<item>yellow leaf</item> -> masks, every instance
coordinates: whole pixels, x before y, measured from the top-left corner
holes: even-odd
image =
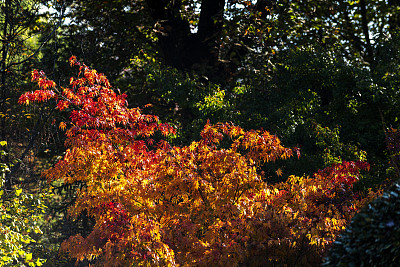
[[[17,189],[16,192],[16,196],[18,196],[22,193],[22,189]]]
[[[282,176],[283,172],[279,167],[277,171],[276,169],[276,173],[278,176]]]
[[[34,231],[36,234],[43,234],[43,233],[39,228],[35,228]]]
[[[27,253],[25,257],[25,260],[28,261],[32,260],[32,253]]]

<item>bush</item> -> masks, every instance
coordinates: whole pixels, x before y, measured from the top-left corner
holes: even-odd
[[[7,191],[3,190],[4,186],[4,181],[6,173],[11,169],[7,164],[0,162],[0,252],[0,266],[42,266],[45,260],[37,257],[34,245],[43,233],[40,226],[46,207],[43,203],[46,196],[42,193],[34,195],[23,192],[23,188],[16,187],[12,190]],[[1,147],[7,145],[7,141],[0,141],[0,157],[7,154]]]
[[[400,260],[400,224],[398,223],[400,220],[400,184],[396,183],[392,190],[375,200],[354,217],[350,225],[341,236],[334,243],[323,265],[326,266],[399,266]]]
[[[365,198],[361,198],[353,190],[353,184],[359,179],[361,170],[369,170],[369,164],[361,161],[353,162],[343,161],[322,170],[310,177],[290,176],[287,181],[276,184],[265,182],[268,178],[261,167],[270,168],[268,163],[291,157],[294,152],[300,157],[299,149],[284,148],[277,136],[262,130],[245,130],[230,123],[207,124],[201,132],[199,141],[192,141],[189,146],[173,146],[166,141],[160,139],[162,134],[167,137],[176,132],[170,125],[160,123],[156,116],[142,114],[139,108],[129,108],[124,94],[115,94],[105,76],[76,61],[76,57],[71,57],[70,63],[80,68],[80,75],[70,79],[70,86],[63,88],[62,94],[55,86],[42,72],[32,71],[32,77],[42,90],[22,94],[18,103],[26,104],[54,99],[59,110],[70,111],[70,121],[60,123],[60,128],[66,130],[68,148],[63,158],[55,166],[44,173],[50,182],[61,179],[66,184],[82,183],[86,185],[76,191],[76,200],[69,210],[70,217],[76,219],[83,213],[94,220],[93,230],[86,236],[78,233],[62,243],[61,251],[82,262],[88,261],[97,266],[173,266],[177,265],[210,266],[273,266],[314,266],[319,265],[326,250],[341,232],[358,209],[376,195],[372,192]],[[277,169],[276,174],[281,177],[283,170]]]

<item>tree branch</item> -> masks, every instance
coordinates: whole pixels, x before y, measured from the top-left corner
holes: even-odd
[[[50,39],[55,33],[60,26],[61,26],[63,17],[64,17],[65,7],[64,2],[63,4],[59,18],[58,22],[54,27],[53,31],[50,33],[49,34],[41,44],[31,55],[24,59],[18,62],[14,62],[9,64],[6,68],[7,69],[13,66],[25,63],[26,62],[32,58],[37,54],[39,53],[41,49]],[[4,58],[3,60],[5,60]]]

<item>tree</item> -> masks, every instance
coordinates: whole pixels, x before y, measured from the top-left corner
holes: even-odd
[[[70,112],[70,122],[60,122],[60,129],[66,129],[68,150],[62,160],[44,174],[50,181],[61,179],[66,183],[82,182],[86,185],[76,192],[77,198],[69,213],[75,218],[84,211],[93,217],[96,223],[91,233],[85,237],[78,235],[72,237],[62,245],[62,249],[78,260],[88,259],[99,265],[120,266],[135,264],[145,265],[214,264],[218,265],[247,263],[264,264],[318,264],[325,250],[343,228],[357,209],[377,194],[372,192],[365,198],[359,198],[351,187],[359,178],[360,170],[369,168],[369,164],[364,162],[342,162],[315,174],[313,178],[292,177],[286,182],[277,185],[265,183],[264,173],[260,167],[266,163],[290,157],[298,150],[283,147],[278,138],[266,131],[247,131],[230,123],[206,124],[201,134],[201,140],[192,142],[189,146],[172,146],[156,133],[166,136],[174,133],[174,128],[159,122],[156,116],[142,114],[138,108],[127,108],[126,95],[115,93],[106,77],[89,68],[72,57],[70,63],[79,67],[79,77],[70,79],[69,87],[58,87],[41,72],[32,71],[32,80],[38,83],[40,90],[23,94],[18,101],[22,104],[54,100],[58,110]]]

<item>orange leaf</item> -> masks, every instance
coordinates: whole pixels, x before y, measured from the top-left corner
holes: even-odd
[[[66,128],[66,123],[65,122],[61,122],[59,125],[59,127],[61,130],[65,130]]]

